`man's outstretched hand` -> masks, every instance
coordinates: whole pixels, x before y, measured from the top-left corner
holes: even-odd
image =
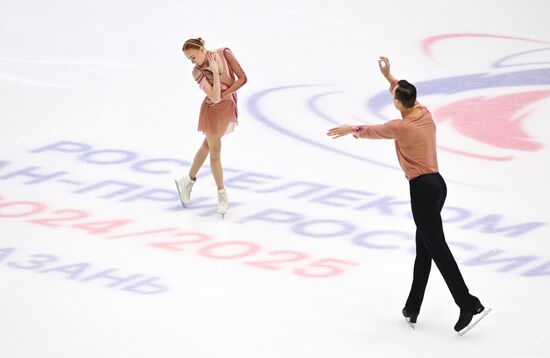
[[[347,124],[343,124],[338,127],[333,128],[328,131],[326,134],[334,139],[353,133],[353,128],[352,126]]]

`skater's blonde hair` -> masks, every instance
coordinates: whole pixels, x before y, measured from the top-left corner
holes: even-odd
[[[200,38],[195,38],[189,39],[186,41],[185,42],[182,49],[184,51],[188,49],[199,49],[203,48],[205,44],[205,40],[199,37]]]

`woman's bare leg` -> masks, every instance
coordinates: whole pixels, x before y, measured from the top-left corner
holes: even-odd
[[[189,176],[191,179],[195,179],[198,172],[204,163],[209,153],[209,145],[207,139],[205,138],[201,146],[197,152],[195,156],[191,167],[189,171]]]
[[[209,150],[211,170],[215,180],[218,190],[224,189],[223,172],[221,161],[221,138],[216,136],[206,136],[206,139]]]

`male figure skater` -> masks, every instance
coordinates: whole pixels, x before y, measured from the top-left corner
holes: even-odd
[[[327,135],[336,138],[353,133],[355,138],[385,139],[394,139],[399,163],[409,181],[412,212],[416,228],[416,256],[411,290],[402,313],[410,323],[416,323],[423,299],[431,267],[431,260],[435,262],[460,310],[459,318],[454,327],[461,336],[481,320],[491,309],[486,310],[478,298],[470,294],[456,262],[445,240],[440,213],[445,201],[447,190],[445,181],[438,171],[436,148],[436,127],[429,110],[416,101],[416,88],[405,80],[396,80],[390,72],[390,63],[388,58],[380,57],[379,66],[382,73],[389,82],[394,104],[401,113],[402,119],[392,120],[380,125],[367,125],[353,126],[345,124],[329,130]],[[484,312],[477,321],[470,325],[474,315]]]

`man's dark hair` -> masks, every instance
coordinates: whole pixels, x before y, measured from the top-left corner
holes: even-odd
[[[416,89],[414,85],[405,80],[398,81],[398,86],[395,91],[395,98],[399,100],[405,108],[411,108],[415,105],[416,101]]]

